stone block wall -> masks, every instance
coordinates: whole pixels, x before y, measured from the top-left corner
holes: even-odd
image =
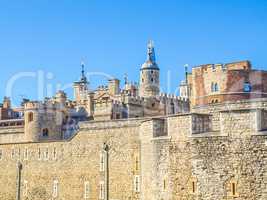
[[[193,123],[201,122],[201,128],[210,127],[209,114],[187,114],[158,118],[86,122],[80,123],[80,130],[72,139],[65,141],[60,141],[0,144],[0,200],[15,200],[16,182],[16,166],[18,161],[22,162],[22,176],[23,200],[68,200],[79,199],[100,200],[101,184],[105,181],[101,158],[104,142],[110,147],[109,155],[110,166],[109,164],[110,200],[191,200],[195,199],[202,200],[265,200],[267,196],[267,141],[266,131],[258,128],[258,124],[265,128],[265,123],[259,123],[258,117],[262,115],[265,122],[265,113],[257,110],[245,109],[231,112],[219,112],[219,119],[223,121],[221,127],[223,134],[212,135],[208,132],[197,131],[198,135],[193,130]],[[58,183],[58,196],[53,197],[53,181]],[[89,198],[84,198],[85,183],[89,183]],[[27,182],[27,195],[23,193]],[[236,189],[234,195],[232,187],[233,183]]]

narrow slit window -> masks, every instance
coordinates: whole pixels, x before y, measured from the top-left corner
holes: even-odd
[[[53,149],[53,158],[54,160],[57,159],[57,151],[55,147]]]
[[[134,192],[139,193],[140,191],[140,176],[138,175],[137,174],[134,178]]]
[[[28,115],[28,122],[32,122],[34,119],[33,113],[31,111]]]
[[[100,155],[100,172],[104,172],[105,170],[105,156],[104,152],[101,152]]]
[[[165,192],[166,188],[166,179],[164,179],[163,182],[163,189]]]
[[[192,181],[192,193],[196,193],[196,182],[194,181]]]
[[[23,196],[28,196],[28,181],[25,180],[23,184]]]
[[[139,156],[135,156],[135,170],[138,171],[139,169]]]
[[[89,199],[90,188],[89,187],[89,183],[87,180],[84,184],[84,199]]]
[[[42,149],[38,148],[38,160],[41,160],[41,150]]]
[[[54,180],[53,183],[53,196],[55,199],[58,195],[58,180]]]
[[[105,196],[105,191],[104,182],[101,181],[100,184],[99,197],[100,200],[103,200]]]
[[[232,182],[231,185],[231,192],[232,196],[236,196],[237,194],[237,184],[234,182]]]

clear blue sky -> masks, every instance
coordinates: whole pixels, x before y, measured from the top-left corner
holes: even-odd
[[[88,72],[103,72],[122,79],[125,72],[129,73],[129,80],[138,81],[140,65],[145,61],[146,44],[149,39],[153,39],[156,47],[157,60],[161,70],[161,82],[163,89],[174,92],[183,76],[183,65],[187,63],[191,66],[199,64],[229,62],[247,59],[251,60],[255,68],[267,69],[267,0],[250,1],[242,0],[204,1],[190,0],[183,1],[175,0],[158,1],[154,0],[82,0],[76,1],[64,0],[35,0],[19,1],[1,0],[0,5],[0,66],[1,70],[0,77],[1,82],[0,89],[0,96],[4,97],[7,82],[13,75],[19,72],[35,72],[42,70],[53,74],[53,78],[44,80],[48,86],[54,88],[57,83],[68,84],[78,79],[80,71],[80,60],[84,59]],[[38,96],[36,78],[24,78],[15,84],[12,96],[16,104],[20,101],[22,95],[35,100]],[[104,82],[103,77],[93,76],[90,81],[92,89],[100,83]],[[171,78],[170,83],[172,88],[168,89],[167,76],[169,70]],[[72,97],[72,91],[68,88],[67,93]]]

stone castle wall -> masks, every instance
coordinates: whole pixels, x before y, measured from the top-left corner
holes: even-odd
[[[101,123],[94,124],[89,123],[82,124],[80,131],[71,141],[32,143],[4,144],[0,145],[2,152],[2,159],[0,159],[0,189],[0,199],[7,200],[15,199],[16,179],[16,164],[19,159],[22,163],[23,167],[22,172],[22,186],[25,180],[28,182],[28,199],[45,200],[51,199],[52,193],[53,181],[57,179],[58,183],[59,196],[54,199],[63,199],[67,200],[80,199],[84,199],[84,184],[87,180],[90,185],[90,199],[99,199],[100,187],[101,181],[104,181],[104,173],[100,169],[100,157],[102,150],[103,143],[107,143],[110,147],[110,199],[137,199],[138,195],[133,192],[134,175],[139,172],[135,170],[135,155],[138,155],[140,145],[138,138],[139,128],[138,123],[121,121],[108,125],[104,123],[101,130]],[[25,158],[26,148],[28,153],[27,158]],[[14,150],[14,157],[10,158]],[[27,199],[24,195],[23,200]]]
[[[256,109],[234,109],[230,112],[221,111],[217,108],[219,121],[212,120],[212,113],[194,114],[184,114],[165,117],[104,121],[81,122],[79,132],[69,140],[45,142],[0,144],[0,149],[2,153],[0,161],[0,199],[7,200],[15,199],[16,183],[16,164],[19,159],[22,163],[22,186],[27,181],[28,192],[27,196],[23,196],[23,200],[30,199],[43,200],[54,199],[63,200],[84,199],[84,185],[86,181],[90,184],[89,200],[100,199],[100,185],[104,180],[104,173],[101,169],[101,158],[104,142],[110,146],[110,200],[132,200],[136,199],[149,200],[186,200],[190,199],[209,200],[218,199],[253,200],[266,200],[267,168],[267,137],[265,121],[267,121],[265,111],[260,111]],[[58,181],[58,197],[52,198],[53,184],[54,180]],[[235,183],[236,191],[233,196],[231,185]],[[217,123],[218,127],[215,131],[211,128],[213,123]],[[136,178],[139,185],[136,189]]]

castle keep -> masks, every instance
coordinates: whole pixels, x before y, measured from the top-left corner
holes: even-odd
[[[101,86],[95,90],[90,90],[83,63],[81,78],[73,84],[74,92],[74,100],[69,100],[63,91],[58,91],[56,95],[41,102],[37,101],[23,100],[21,108],[12,108],[10,100],[7,96],[0,106],[0,200],[7,200],[138,200],[266,200],[267,196],[267,110],[266,86],[267,72],[253,69],[249,61],[226,64],[203,65],[192,68],[192,73],[186,71],[185,79],[180,86],[180,96],[160,93],[160,68],[157,64],[154,47],[151,41],[147,48],[147,59],[140,69],[139,84],[132,84],[126,79],[123,88],[118,79],[110,79],[107,86]]]

